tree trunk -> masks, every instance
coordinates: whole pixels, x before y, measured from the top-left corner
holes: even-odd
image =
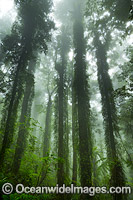
[[[51,128],[51,105],[52,107],[51,95],[49,95],[49,99],[47,107],[46,116],[45,128],[44,137],[44,141],[43,145],[44,143],[43,150],[43,157],[48,156],[49,154],[50,141],[51,131],[50,132]]]
[[[14,173],[18,173],[20,167],[22,156],[23,156],[26,145],[26,139],[28,135],[28,129],[30,124],[29,120],[31,112],[32,100],[33,100],[34,88],[34,75],[32,73],[32,69],[34,74],[35,65],[35,61],[33,61],[30,63],[29,70],[27,73],[26,81],[26,85],[23,102],[22,105],[21,115],[20,120],[20,124],[17,141],[15,152],[15,154],[13,164],[13,169],[12,169]]]
[[[88,93],[87,87],[86,72],[85,57],[84,34],[82,18],[80,7],[78,4],[75,8],[75,18],[73,30],[74,36],[75,57],[75,89],[77,97],[78,105],[78,113],[79,133],[79,150],[80,160],[81,180],[81,186],[91,186],[91,145],[90,147],[91,141],[91,136],[89,124],[89,110],[87,93]],[[81,199],[87,199],[90,197],[87,195],[82,195]]]
[[[117,117],[115,104],[113,94],[113,88],[111,80],[108,73],[108,66],[105,47],[100,41],[97,33],[95,33],[95,37],[94,44],[96,48],[97,65],[98,69],[98,78],[99,88],[101,93],[102,99],[102,109],[104,121],[105,129],[105,138],[107,149],[108,159],[110,168],[111,180],[111,186],[115,187],[119,186],[121,187],[125,185],[125,178],[121,163],[119,159],[119,157],[117,149],[115,135],[118,136],[118,130]],[[116,200],[119,199],[126,199],[125,195],[121,194],[114,194],[112,198]]]
[[[64,106],[64,129],[65,139],[64,143],[65,159],[65,177],[67,178],[67,182],[69,180],[70,176],[70,172],[69,168],[70,170],[69,155],[69,134],[70,130],[69,123],[68,106],[68,89],[69,91],[68,86],[65,90]]]
[[[26,61],[27,55],[26,50],[23,50],[23,52],[21,56],[17,67],[13,84],[11,98],[8,109],[7,117],[5,126],[4,135],[1,152],[0,153],[0,167],[2,168],[4,163],[4,159],[6,151],[10,146],[13,139],[14,133],[14,128],[17,116],[17,112],[19,103],[23,93],[23,86],[22,75],[25,70],[26,66]]]
[[[77,131],[78,127],[77,122],[78,118],[77,113],[76,96],[74,88],[74,84],[72,87],[72,135],[73,151],[73,168],[72,181],[76,186],[77,180],[77,171],[78,159],[77,161],[78,157],[78,129]]]
[[[64,26],[62,29],[62,34],[60,40],[61,44],[60,49],[60,60],[58,64],[57,62],[55,67],[58,72],[59,77],[58,84],[58,112],[59,116],[58,137],[58,162],[57,179],[57,183],[61,186],[63,185],[65,176],[64,175],[64,171],[65,155],[64,139],[65,139],[65,102],[66,98],[65,94],[66,90],[65,86],[66,76],[66,71],[67,59],[67,55],[69,48],[68,43],[69,43],[66,29]]]
[[[62,70],[62,72],[60,74],[59,90],[59,131],[58,129],[59,133],[59,135],[58,139],[59,137],[58,146],[58,159],[59,157],[58,166],[58,170],[57,175],[58,183],[60,186],[63,185],[64,181],[64,159],[63,161],[64,155],[63,138],[64,134],[63,121],[64,116],[63,115],[63,110],[64,112],[63,105],[63,97],[64,93],[63,91],[64,87],[63,89],[64,84],[63,77],[63,71],[65,70]],[[64,67],[63,65],[62,67]]]
[[[49,155],[50,146],[51,130],[51,113],[52,115],[51,111],[52,105],[51,94],[49,94],[49,100],[47,106],[46,117],[45,124],[44,139],[43,145],[44,143],[43,150],[43,157],[48,157]],[[41,171],[41,177],[42,178],[38,177],[37,185],[41,185],[41,184],[45,178],[47,174],[47,166],[46,168],[47,162],[46,164],[47,160],[46,159],[43,163]]]

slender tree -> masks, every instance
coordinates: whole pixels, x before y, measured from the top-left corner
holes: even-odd
[[[51,127],[50,129],[51,119],[51,111],[52,105],[51,94],[49,94],[49,98],[46,111],[46,118],[45,125],[44,140],[43,153],[43,157],[44,157],[49,155],[50,141],[50,131]]]
[[[45,127],[43,139],[43,157],[48,157],[49,155],[50,147],[51,131],[51,123],[52,107],[52,99],[51,99],[53,94],[55,90],[55,87],[51,93],[50,92],[49,90],[48,92],[48,96],[49,94],[48,101],[46,111]],[[39,176],[40,180],[38,178],[38,182],[37,185],[40,185],[46,177],[47,173],[47,160],[48,159],[44,160],[41,171],[41,179]]]
[[[83,22],[81,10],[81,2],[77,2],[75,3],[74,14],[73,37],[74,42],[75,54],[75,80],[74,82],[78,105],[78,113],[79,133],[79,153],[80,157],[81,183],[82,186],[91,186],[91,136],[89,120],[89,109],[88,88],[86,72],[85,55],[85,42],[84,35]],[[88,199],[88,196],[84,196],[83,199]]]
[[[69,158],[69,136],[70,130],[69,117],[69,113],[68,115],[69,107],[68,102],[69,94],[68,96],[69,90],[67,83],[65,86],[64,104],[64,144],[65,160],[65,176],[68,180],[69,178],[69,174],[70,176],[69,170],[70,172],[69,167],[70,169]],[[67,81],[67,77],[65,77],[66,82]]]
[[[34,94],[34,76],[35,66],[35,62],[34,60],[30,62],[28,71],[26,73],[26,86],[24,94],[20,119],[20,126],[19,128],[17,141],[16,146],[14,159],[13,164],[13,172],[16,174],[19,170],[21,162],[22,157],[24,153],[24,150],[26,146],[26,139],[28,136],[28,131],[30,124],[30,118],[32,102]]]
[[[19,13],[19,23],[16,23],[13,30],[12,31],[12,35],[7,37],[5,41],[6,41],[6,44],[10,43],[10,39],[12,39],[12,42],[9,50],[7,47],[9,56],[12,59],[16,69],[15,68],[15,73],[13,82],[11,95],[9,103],[8,111],[5,126],[4,136],[0,156],[0,162],[1,168],[3,164],[6,151],[9,148],[13,138],[14,132],[14,127],[17,115],[17,111],[19,103],[20,100],[23,92],[23,79],[21,75],[25,70],[28,64],[28,62],[32,57],[34,52],[38,50],[43,50],[45,53],[47,49],[46,41],[50,40],[50,36],[49,32],[53,26],[53,22],[49,19],[48,15],[50,12],[51,6],[51,2],[49,1],[39,0],[37,3],[35,0],[29,1],[21,1],[15,0]],[[14,35],[16,35],[18,40],[17,43],[18,44],[14,43]]]
[[[108,158],[110,168],[111,180],[110,184],[114,186],[114,187],[121,186],[121,187],[125,185],[125,178],[122,165],[120,161],[119,156],[117,145],[117,142],[115,136],[118,136],[118,131],[117,117],[115,104],[113,94],[113,88],[111,80],[108,73],[108,69],[109,69],[107,61],[107,56],[106,47],[102,43],[99,38],[98,33],[95,33],[94,43],[96,50],[97,63],[98,71],[98,81],[102,99],[102,111],[104,120],[105,130],[105,139],[107,148]],[[113,197],[115,199],[125,199],[126,197],[122,194],[114,194]]]
[[[77,101],[76,99],[75,88],[73,84],[72,89],[72,135],[73,151],[73,166],[72,177],[72,181],[76,186],[77,181],[78,169],[78,142],[79,144],[78,137],[78,120],[77,105]]]
[[[60,58],[59,62],[56,63],[55,67],[57,71],[59,76],[58,85],[58,112],[59,120],[58,118],[59,123],[58,128],[58,159],[59,157],[58,166],[57,177],[58,181],[57,181],[59,185],[62,185],[64,182],[64,158],[64,138],[65,134],[64,125],[65,125],[64,120],[65,113],[64,112],[64,105],[65,99],[64,101],[65,95],[65,77],[67,62],[67,55],[69,48],[69,42],[66,29],[63,25],[62,30],[61,39],[59,39],[59,48]]]

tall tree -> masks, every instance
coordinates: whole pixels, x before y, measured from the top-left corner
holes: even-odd
[[[108,156],[108,160],[110,168],[111,179],[110,184],[114,186],[114,187],[121,186],[121,187],[125,185],[125,178],[123,169],[122,165],[120,161],[118,150],[117,143],[115,136],[116,136],[120,135],[118,134],[119,130],[118,131],[117,117],[116,110],[113,93],[113,88],[111,80],[108,73],[108,69],[109,69],[107,61],[107,57],[106,46],[100,41],[98,33],[95,32],[94,44],[96,49],[96,53],[98,72],[98,81],[102,99],[102,111],[104,120],[105,130],[105,138],[107,149]],[[115,199],[125,199],[126,197],[122,194],[114,194],[113,197]]]
[[[16,145],[15,154],[13,162],[13,169],[12,169],[15,174],[19,171],[20,166],[22,157],[23,156],[26,145],[26,139],[28,136],[28,131],[30,124],[30,118],[32,102],[34,94],[34,74],[36,62],[33,59],[29,64],[29,68],[26,72],[26,84],[23,101],[22,106],[21,114],[20,119],[20,125],[18,133],[18,136]]]
[[[5,39],[5,43],[3,43],[7,45],[7,51],[13,62],[12,62],[15,66],[15,71],[13,83],[12,87],[12,91],[9,103],[7,116],[5,126],[4,136],[0,156],[0,162],[1,168],[3,164],[6,151],[9,148],[13,138],[14,132],[14,127],[16,119],[18,106],[23,92],[23,80],[22,75],[28,65],[28,61],[32,58],[34,52],[38,50],[42,50],[42,51],[46,52],[47,48],[46,42],[50,39],[50,31],[53,26],[53,22],[49,19],[48,14],[50,13],[51,5],[51,1],[38,0],[40,1],[36,2],[35,0],[29,1],[20,1],[16,0],[15,2],[17,6],[19,14],[19,22],[14,25],[12,32],[12,34]],[[17,37],[17,44],[15,41]],[[8,43],[10,44],[8,50]],[[16,38],[13,36],[17,36]]]
[[[80,159],[81,181],[81,185],[83,186],[88,185],[86,186],[91,186],[91,136],[89,120],[89,105],[88,90],[87,77],[86,73],[85,52],[85,41],[84,37],[83,20],[81,10],[81,1],[80,3],[79,1],[75,3],[74,8],[74,19],[73,32],[73,36],[75,56],[75,77],[74,84],[77,98],[78,106],[77,104],[78,109],[78,113],[79,133],[79,151]],[[88,196],[84,196],[83,199],[88,199]]]
[[[72,135],[73,151],[73,166],[72,177],[72,181],[76,186],[77,181],[78,169],[78,144],[79,146],[78,142],[79,144],[78,135],[78,120],[77,105],[77,99],[76,97],[74,84],[73,83],[72,90]],[[74,77],[73,78],[74,80]]]
[[[55,87],[52,92],[48,91],[48,101],[46,109],[45,127],[43,138],[43,157],[44,157],[48,158],[50,150],[50,146],[51,132],[51,123],[52,107],[52,99],[51,99],[55,89]],[[47,173],[47,159],[45,160],[44,158],[44,161],[42,165],[41,174],[41,179],[40,177],[38,178],[38,182],[37,185],[40,185],[46,177]],[[39,179],[40,178],[40,181]]]
[[[132,46],[129,46],[126,53],[129,59],[128,61],[123,64],[120,68],[122,71],[122,73],[118,75],[118,79],[121,84],[122,82],[122,86],[115,90],[115,98],[117,99],[117,103],[119,106],[119,117],[121,133],[123,133],[123,134],[125,138],[125,142],[124,140],[122,144],[124,151],[124,155],[126,152],[126,163],[129,168],[130,166],[129,176],[133,178],[132,172],[133,168],[133,159],[132,152],[133,146],[132,148],[133,138],[133,100],[132,96],[133,88],[133,76],[132,72],[133,60],[133,50]]]
[[[58,184],[61,185],[64,183],[64,158],[64,138],[65,134],[64,125],[65,125],[64,121],[65,111],[64,113],[65,107],[65,98],[65,80],[66,74],[65,76],[67,64],[67,54],[69,50],[69,43],[66,27],[63,26],[62,29],[61,38],[59,38],[59,46],[60,60],[56,63],[55,67],[57,71],[59,76],[58,85],[58,112],[59,120],[58,118],[59,123],[58,128],[58,159],[59,157],[58,166],[58,170],[57,174]]]

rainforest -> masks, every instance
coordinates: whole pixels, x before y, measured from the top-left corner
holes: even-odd
[[[133,184],[133,0],[98,0],[0,0],[0,199],[5,200],[85,200],[93,199],[96,200],[133,200],[132,190]]]

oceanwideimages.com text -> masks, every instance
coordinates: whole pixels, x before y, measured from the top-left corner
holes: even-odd
[[[59,187],[58,183],[55,187],[31,187],[25,186],[22,184],[17,184],[14,188],[13,185],[9,183],[5,183],[2,187],[2,192],[7,195],[12,193],[13,191],[19,194],[25,193],[28,194],[45,194],[43,193],[49,194],[53,193],[60,194],[87,194],[91,196],[93,196],[97,194],[114,194],[114,193],[118,194],[122,193],[123,194],[131,194],[131,187],[113,187],[113,186],[108,189],[106,188],[108,187],[82,187],[74,186],[72,183],[70,187],[69,187],[64,184],[63,185]]]

